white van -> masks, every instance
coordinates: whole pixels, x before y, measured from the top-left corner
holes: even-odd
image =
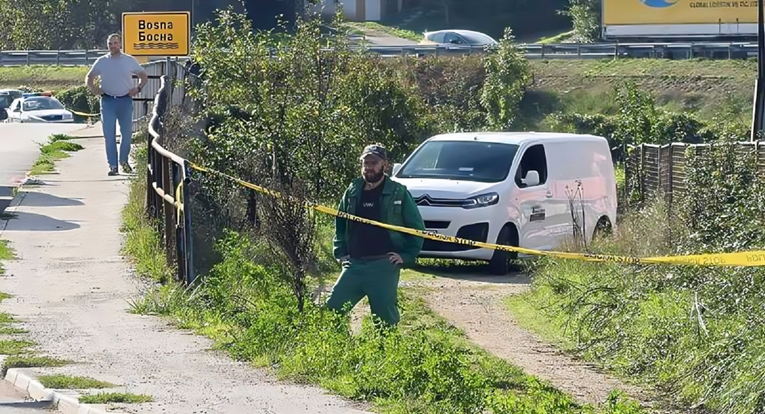
[[[472,132],[437,135],[426,140],[403,163],[394,165],[392,179],[405,185],[416,200],[428,231],[483,242],[517,246],[538,250],[555,250],[564,239],[573,235],[576,221],[589,244],[596,231],[608,231],[616,221],[617,193],[611,153],[607,140],[599,136],[560,133],[512,132]],[[492,274],[506,274],[510,269],[510,261],[519,258],[518,254],[489,249],[478,249],[463,245],[426,239],[420,257],[489,261]]]

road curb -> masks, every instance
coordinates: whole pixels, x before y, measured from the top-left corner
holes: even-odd
[[[63,414],[107,414],[106,411],[98,409],[88,404],[80,403],[77,398],[52,389],[45,388],[40,382],[15,368],[10,368],[7,372],[4,380],[7,381],[16,388],[25,392],[33,399],[37,401],[49,401]]]

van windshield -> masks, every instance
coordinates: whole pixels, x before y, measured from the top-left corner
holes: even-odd
[[[429,141],[419,148],[395,176],[399,178],[431,178],[472,181],[493,183],[502,181],[507,177],[514,158],[518,149],[518,145],[475,141]]]

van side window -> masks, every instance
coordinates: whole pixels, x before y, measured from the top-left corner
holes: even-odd
[[[519,188],[527,188],[526,184],[523,184],[521,180],[525,177],[528,172],[533,170],[539,173],[540,182],[539,186],[545,184],[547,179],[547,170],[546,153],[542,144],[538,144],[528,148],[525,152],[518,167],[515,179],[516,183]]]

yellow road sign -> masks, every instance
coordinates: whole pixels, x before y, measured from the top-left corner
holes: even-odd
[[[129,55],[138,56],[188,56],[190,52],[191,25],[190,12],[125,12],[122,17],[123,51]]]

